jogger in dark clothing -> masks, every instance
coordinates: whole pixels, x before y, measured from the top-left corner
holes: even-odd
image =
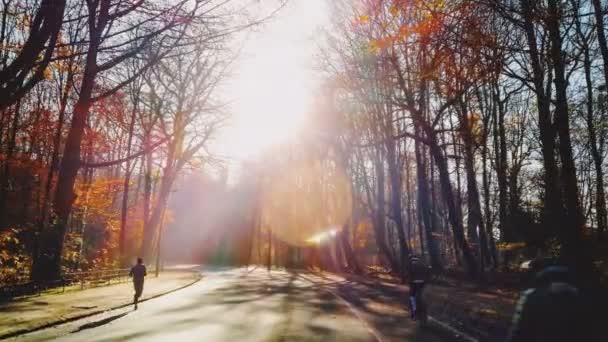
[[[134,297],[134,304],[136,310],[138,306],[138,301],[143,291],[144,278],[147,274],[146,268],[144,264],[142,258],[137,258],[137,265],[133,266],[130,271],[129,276],[133,277],[133,283],[135,292]]]

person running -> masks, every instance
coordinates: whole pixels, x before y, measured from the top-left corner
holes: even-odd
[[[578,341],[589,341],[590,336],[589,321],[587,314],[585,298],[575,283],[575,279],[567,267],[555,265],[550,265],[535,275],[533,286],[523,292],[517,305],[511,329],[507,338],[507,342],[537,342],[549,341],[553,342]]]
[[[429,276],[429,268],[422,261],[419,257],[415,255],[410,256],[408,272],[409,274],[409,298],[411,319],[416,320],[417,310],[424,310],[424,308],[417,307],[423,305],[421,298],[423,289]]]
[[[133,283],[135,292],[134,297],[134,307],[136,311],[138,307],[138,301],[143,291],[144,277],[148,274],[142,258],[137,258],[137,264],[131,268],[129,275],[133,279]]]

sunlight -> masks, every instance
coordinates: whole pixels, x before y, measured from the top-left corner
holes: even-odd
[[[320,233],[316,234],[310,238],[306,240],[307,243],[314,244],[318,244],[336,236],[337,234],[337,229],[329,229],[331,230],[324,231]]]
[[[234,133],[230,135],[231,139],[229,143],[233,149],[234,157],[244,159],[254,157],[261,151],[270,146],[284,141],[297,130],[309,105],[311,92],[309,86],[310,80],[304,69],[293,61],[283,60],[278,53],[271,55],[275,63],[265,61],[260,63],[247,65],[245,70],[240,76],[235,87],[235,92],[239,97],[235,101]]]
[[[228,127],[218,139],[218,148],[222,154],[233,160],[245,160],[255,158],[262,152],[272,146],[284,142],[297,131],[312,104],[312,94],[317,82],[311,69],[315,52],[314,31],[327,20],[323,0],[292,1],[272,21],[247,37],[241,52],[242,56],[236,63],[234,77],[227,89],[227,95],[231,103],[230,109],[233,115]]]

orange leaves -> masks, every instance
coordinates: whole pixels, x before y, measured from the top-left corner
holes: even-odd
[[[398,6],[392,5],[389,10],[390,14],[394,16],[397,16],[400,12],[400,10]]]
[[[385,37],[387,38],[375,39],[377,40],[372,40],[369,45],[369,51],[372,53],[378,53],[382,50],[389,46],[394,42],[394,38],[392,37]]]
[[[117,192],[121,191],[123,180],[121,179],[98,179],[89,184],[78,183],[76,187],[75,192],[77,196],[74,205],[75,207],[87,210],[87,214],[103,217],[107,219],[113,218],[118,215],[117,210],[112,206],[114,197]]]
[[[446,25],[446,17],[449,10],[444,0],[423,1],[385,0],[374,2],[373,6],[368,6],[368,13],[359,16],[356,22],[360,25],[355,28],[361,29],[362,33],[369,37],[368,51],[372,53],[378,53],[390,47],[414,42],[427,42],[444,33]]]

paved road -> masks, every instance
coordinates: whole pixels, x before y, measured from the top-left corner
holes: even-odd
[[[356,341],[413,341],[436,342],[445,341],[429,330],[421,330],[406,318],[405,312],[389,311],[381,305],[377,309],[365,312],[334,291],[310,277],[306,278],[299,274],[282,271],[248,270],[242,269],[205,269],[203,280],[192,286],[168,295],[142,303],[137,311],[130,309],[116,310],[100,315],[15,338],[14,341],[140,341]]]

